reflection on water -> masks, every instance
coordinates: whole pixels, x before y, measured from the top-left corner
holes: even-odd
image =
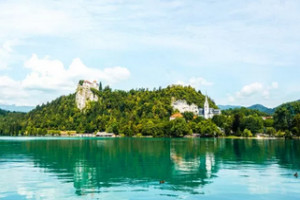
[[[238,199],[242,197],[246,199],[297,199],[299,195],[300,179],[293,177],[293,173],[300,170],[300,142],[287,140],[251,140],[229,139],[139,139],[135,138],[103,139],[96,138],[82,139],[42,138],[0,138],[0,198],[15,199],[77,199],[87,198],[110,199],[197,199],[204,196],[208,199]],[[159,184],[160,180],[164,180],[165,184]]]

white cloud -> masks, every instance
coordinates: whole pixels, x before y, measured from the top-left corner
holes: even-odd
[[[21,81],[16,81],[7,76],[0,76],[0,103],[3,104],[10,104],[17,103],[20,105],[24,105],[28,104],[23,100],[27,98],[29,94],[28,94],[23,90],[22,86]]]
[[[153,45],[157,48],[179,49],[194,54],[203,62],[212,63],[240,62],[245,63],[281,65],[294,62],[297,56],[291,56],[293,52],[297,52],[300,48],[294,41],[298,40],[300,27],[298,22],[300,18],[299,11],[299,3],[295,0],[288,0],[283,3],[279,0],[247,1],[240,3],[233,1],[221,1],[217,3],[188,1],[183,2],[173,1],[164,2],[160,1],[135,1],[128,3],[121,1],[75,1],[37,1],[33,0],[20,2],[10,1],[0,2],[1,11],[0,16],[0,42],[13,38],[34,42],[34,37],[45,37],[42,41],[56,37],[65,41],[71,40],[74,45],[88,49],[130,50],[133,48],[138,51],[151,48]],[[272,23],[271,17],[276,19],[276,23]],[[195,63],[199,64],[199,60],[195,59]]]
[[[74,59],[70,66],[66,69],[60,60],[50,59],[49,57],[41,58],[34,54],[31,58],[24,63],[24,67],[30,70],[30,71],[22,81],[16,81],[6,76],[0,77],[0,103],[23,105],[33,105],[47,101],[52,100],[60,95],[66,94],[74,92],[77,84],[80,79],[103,81],[109,84],[114,84],[127,79],[130,77],[130,73],[128,69],[123,67],[118,67],[106,68],[102,70],[88,67],[82,63],[82,61],[78,58]]]
[[[237,92],[233,95],[229,94],[227,94],[229,103],[230,102],[233,102],[237,100],[243,101],[246,100],[250,101],[255,102],[254,100],[258,100],[262,98],[267,99],[269,99],[272,92],[278,88],[278,84],[277,82],[273,82],[269,85],[264,85],[263,83],[257,82],[255,82],[244,86],[243,86],[241,90]]]
[[[35,35],[58,35],[63,36],[64,34],[73,32],[89,26],[89,22],[84,16],[83,9],[79,9],[73,12],[69,3],[69,10],[66,6],[67,1],[65,4],[61,2],[51,2],[23,1],[17,3],[13,1],[5,1],[1,2],[0,23],[2,31],[1,30],[0,36],[20,37],[22,38],[27,37],[31,37]],[[71,18],[73,17],[77,19]]]
[[[181,81],[179,81],[175,84],[184,85],[188,85],[198,89],[202,89],[204,87],[213,85],[213,83],[209,81],[208,81],[202,77],[194,77],[190,78],[187,82]]]
[[[192,77],[189,81],[190,84],[196,87],[206,86],[210,86],[214,84],[213,83],[208,81],[205,79],[201,77]]]
[[[284,71],[289,72],[281,78],[285,80],[281,88],[290,88],[294,86],[285,86],[288,82],[289,73],[297,74],[298,70],[289,70],[297,67],[299,56],[294,52],[299,52],[300,45],[294,41],[299,41],[300,21],[299,9],[300,5],[298,0],[249,0],[238,2],[233,0],[212,2],[213,1],[161,1],[157,0],[149,1],[133,1],[129,3],[122,1],[96,0],[86,1],[44,1],[34,0],[16,1],[0,1],[0,69],[7,69],[12,62],[17,62],[12,67],[20,66],[20,59],[15,59],[18,55],[23,58],[34,52],[53,55],[60,53],[64,56],[80,55],[81,58],[91,52],[85,59],[94,58],[99,52],[104,59],[109,59],[113,53],[121,63],[129,60],[124,58],[129,54],[139,56],[139,60],[152,59],[145,54],[153,54],[153,58],[158,55],[163,55],[168,51],[169,58],[147,63],[143,66],[148,69],[157,62],[161,62],[162,66],[170,66],[175,62],[179,67],[183,62],[187,67],[196,66],[195,71],[206,70],[206,74],[215,74],[220,77],[221,72],[226,77],[227,66],[240,66],[245,70],[243,74],[247,74],[253,66],[267,65],[262,68],[265,73],[277,77],[281,71],[277,69],[291,67]],[[71,70],[70,67],[82,67],[81,61],[76,64],[74,59],[74,64],[56,69],[31,69],[32,65],[26,67],[30,71],[25,80],[20,80],[26,90],[57,90],[69,91],[80,70]],[[126,78],[127,71],[116,67],[108,70],[103,69],[99,78],[111,83],[121,80],[119,73]],[[185,80],[180,77],[176,80],[184,80],[183,84],[202,88],[210,85],[202,80]],[[279,85],[275,83],[270,86],[262,86],[268,89],[257,93],[266,98],[271,95],[272,88],[276,89]],[[222,88],[218,93],[231,92],[232,99],[237,97],[233,91],[225,91],[229,86]],[[94,71],[85,69],[85,74],[80,72],[80,77],[92,75]],[[149,79],[163,84],[155,75],[149,73]],[[247,81],[253,81],[256,77],[249,74]],[[58,76],[65,76],[65,71],[75,73],[63,78]],[[234,76],[240,71],[231,70],[230,74]],[[20,41],[17,47],[9,41]],[[216,77],[214,81],[216,85],[220,81]],[[137,68],[139,65],[136,61],[133,66]],[[299,85],[296,78],[294,78],[295,85]],[[49,58],[42,58],[49,61],[54,61]],[[247,91],[240,91],[246,96]],[[11,70],[6,73],[16,73]],[[164,74],[159,69],[157,73]],[[232,79],[225,82],[230,84]],[[57,75],[50,74],[57,71]],[[203,66],[212,66],[204,69]],[[241,79],[245,77],[238,75]],[[269,81],[267,76],[265,81]]]
[[[250,96],[260,92],[262,92],[263,88],[263,85],[260,83],[256,82],[245,86],[238,92],[237,92],[236,96],[240,98],[242,98]]]
[[[272,82],[272,87],[273,89],[277,89],[278,87],[278,83],[276,82]]]
[[[12,56],[11,54],[14,52],[13,47],[18,44],[17,40],[6,40],[0,47],[0,70],[7,69],[10,62],[11,62],[10,60]]]
[[[67,38],[88,48],[105,49],[123,49],[136,48],[141,49],[141,45],[183,49],[193,53],[197,52],[203,61],[242,62],[260,64],[280,64],[287,63],[290,59],[290,53],[299,50],[299,46],[294,43],[299,37],[298,33],[300,29],[299,22],[299,3],[295,0],[288,0],[283,3],[279,0],[257,1],[244,1],[240,4],[233,1],[213,3],[207,2],[184,1],[186,2],[171,1],[167,3],[160,1],[134,1],[128,4],[122,1],[91,1],[87,2],[81,1],[57,1],[33,1],[20,2],[10,1],[1,1],[0,24],[1,29],[0,37],[24,39],[43,36]],[[276,23],[272,23],[271,17],[276,19]],[[227,8],[222,10],[218,8]]]
[[[228,100],[230,103],[234,102],[235,101],[235,97],[229,94],[227,94]]]
[[[70,68],[65,68],[62,62],[58,60],[52,60],[48,57],[43,58],[39,59],[35,53],[29,60],[25,62],[25,67],[30,69],[31,71],[22,82],[23,87],[27,89],[46,90],[54,90],[71,91],[77,83],[79,79],[96,80],[101,80],[109,84],[113,84],[118,82],[129,78],[130,74],[129,70],[123,67],[119,67],[106,68],[102,70],[93,68],[90,68],[83,64],[79,58],[75,58],[69,67]]]

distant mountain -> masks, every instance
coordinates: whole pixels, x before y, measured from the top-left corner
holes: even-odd
[[[10,112],[5,110],[0,109],[0,117],[1,115],[5,115]]]
[[[0,104],[0,109],[1,109],[9,111],[22,112],[26,112],[26,113],[34,109],[36,107],[30,106],[24,106],[10,105]]]
[[[218,108],[222,110],[226,110],[231,109],[239,108],[242,106],[228,105],[218,105]]]
[[[272,108],[268,108],[260,104],[256,104],[248,107],[246,107],[246,108],[254,110],[256,110],[269,114],[273,114],[275,111],[274,107],[272,110]],[[232,105],[218,105],[218,106],[221,110],[225,110],[239,108],[243,107],[244,106]]]
[[[272,115],[275,111],[274,107],[272,110],[272,108],[268,108],[260,104],[256,104],[251,106],[250,106],[247,108],[254,110],[258,110],[260,111],[271,115],[271,113]]]

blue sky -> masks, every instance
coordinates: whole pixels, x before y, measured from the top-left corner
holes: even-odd
[[[0,8],[0,104],[35,105],[52,100],[60,95],[74,93],[78,79],[101,80],[115,89],[127,89],[144,87],[151,88],[173,84],[192,85],[212,97],[217,104],[250,105],[258,103],[273,107],[285,102],[300,99],[300,33],[300,1],[296,0],[212,0],[160,1],[156,0],[146,1],[124,1],[120,0],[86,1],[44,1],[33,0],[27,1],[1,0]]]

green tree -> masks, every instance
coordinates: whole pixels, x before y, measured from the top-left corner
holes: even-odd
[[[262,131],[263,127],[263,121],[261,117],[257,116],[251,116],[253,115],[247,117],[246,116],[243,120],[241,125],[242,129],[246,129],[250,130],[254,134],[259,132]]]
[[[84,80],[80,80],[79,82],[79,86],[80,84],[82,86],[84,82]]]
[[[240,130],[241,128],[241,122],[242,118],[243,118],[241,114],[237,113],[235,114],[234,115],[232,126],[232,128],[233,132],[237,133],[239,129]]]
[[[300,136],[300,113],[299,113],[296,115],[295,116],[293,120],[293,127],[292,129],[294,134],[298,136]]]
[[[189,121],[188,124],[189,128],[193,131],[192,132],[196,133],[197,128],[196,130],[197,123],[193,121]]]
[[[276,132],[275,136],[278,137],[284,137],[285,136],[285,132],[280,130]]]
[[[218,136],[222,134],[221,130],[210,120],[204,120],[200,122],[196,125],[196,131],[202,135],[200,136]]]
[[[171,128],[170,130],[171,136],[178,137],[182,137],[184,136],[192,133],[191,130],[186,122],[187,121],[183,118],[176,118],[176,119],[171,121],[170,124],[171,122]]]
[[[110,133],[119,134],[119,124],[115,121],[113,122],[108,124],[106,130],[106,132]]]
[[[123,131],[123,133],[127,136],[132,136],[133,134],[133,133],[132,129],[130,125],[125,125]]]
[[[274,116],[274,125],[276,129],[280,130],[284,130],[288,129],[288,124],[289,114],[288,110],[284,107],[279,107],[281,108],[276,109]]]
[[[103,89],[102,86],[102,82],[100,80],[99,85],[99,90],[101,93]]]
[[[266,133],[270,136],[275,136],[276,132],[276,130],[272,127],[267,127],[266,129]]]
[[[291,102],[283,104],[280,106],[276,108],[274,116],[274,127],[278,130],[287,130],[291,131],[293,129],[294,125],[294,117],[298,114],[300,114],[300,101],[293,101],[295,102]]]
[[[243,137],[252,137],[253,135],[251,131],[247,129],[244,129],[243,133],[242,134]]]
[[[148,120],[144,125],[143,123],[142,134],[148,136],[146,135],[151,135],[155,134],[156,130],[155,129],[155,125],[153,121],[152,120]]]
[[[274,120],[271,118],[267,118],[269,119],[264,120],[264,127],[273,127],[274,123]]]
[[[188,121],[189,121],[193,120],[194,116],[194,113],[192,112],[185,112],[184,111],[183,116],[187,122]]]
[[[225,127],[227,120],[226,116],[224,115],[214,115],[212,119],[212,120],[218,127],[225,128]]]

